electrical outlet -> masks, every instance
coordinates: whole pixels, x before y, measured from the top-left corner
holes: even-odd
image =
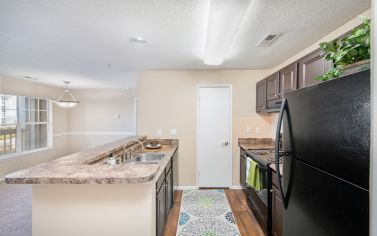
[[[170,135],[175,136],[176,136],[177,132],[176,133],[176,129],[170,129]]]
[[[252,127],[248,126],[246,128],[246,133],[251,133],[251,128]]]
[[[255,129],[255,133],[259,134],[260,132],[261,134],[261,128],[260,127],[256,127]]]
[[[162,130],[163,129],[157,129],[157,136],[160,137],[161,137],[163,133]]]

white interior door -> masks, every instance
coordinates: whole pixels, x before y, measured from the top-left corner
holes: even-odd
[[[200,86],[198,89],[198,131],[197,153],[198,159],[198,183],[199,187],[227,187],[231,186],[232,180],[232,169],[231,146],[231,117],[232,113],[231,108],[231,86],[211,87]]]

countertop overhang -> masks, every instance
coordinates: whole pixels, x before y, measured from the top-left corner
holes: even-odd
[[[90,164],[114,152],[122,150],[124,146],[128,148],[138,144],[134,140],[146,141],[147,136],[133,136],[102,145],[80,152],[69,155],[44,163],[6,175],[4,180],[8,184],[133,184],[154,183],[161,174],[178,147],[178,140],[168,140],[171,142],[162,142],[162,146],[160,149],[148,151],[163,153],[166,156],[157,164],[135,164],[135,163],[111,165],[96,165]]]

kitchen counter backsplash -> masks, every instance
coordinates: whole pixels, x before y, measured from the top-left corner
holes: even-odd
[[[238,146],[244,149],[244,150],[251,149],[274,149],[275,145],[275,143],[274,139],[270,138],[239,138],[238,141]]]

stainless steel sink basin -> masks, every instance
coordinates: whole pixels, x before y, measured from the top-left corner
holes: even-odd
[[[156,164],[161,160],[163,159],[165,155],[161,153],[145,153],[137,156],[126,161],[129,163],[133,163],[148,164]]]

